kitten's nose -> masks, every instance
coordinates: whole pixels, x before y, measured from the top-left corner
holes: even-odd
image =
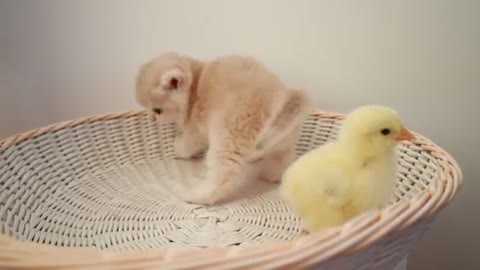
[[[151,121],[156,121],[156,117],[155,114],[151,113],[149,113],[149,117]]]
[[[163,110],[159,108],[156,108],[152,109],[152,110],[150,114],[151,119],[154,121],[156,121],[156,115],[159,115],[163,113]]]

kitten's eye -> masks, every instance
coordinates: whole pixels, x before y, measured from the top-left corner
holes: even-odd
[[[391,131],[389,130],[391,129],[385,128],[381,130],[381,133],[386,136],[387,135],[389,135]]]
[[[163,110],[158,108],[157,108],[153,109],[153,111],[154,113],[159,115],[162,114]]]

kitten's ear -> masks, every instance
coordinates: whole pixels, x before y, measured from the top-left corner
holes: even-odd
[[[176,90],[180,89],[183,84],[184,80],[184,76],[183,71],[179,68],[173,68],[164,72],[161,78],[161,84],[164,89],[169,90]]]

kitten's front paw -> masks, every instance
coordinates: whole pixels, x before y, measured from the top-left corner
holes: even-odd
[[[207,206],[211,206],[211,205],[215,204],[215,202],[212,197],[211,193],[206,193],[194,192],[187,195],[183,196],[183,200],[191,204],[195,204]]]
[[[192,157],[192,153],[187,149],[186,145],[182,136],[179,136],[175,138],[174,145],[174,149],[176,157],[184,159],[189,159]]]
[[[207,206],[211,206],[215,204],[208,196],[201,196],[199,197],[194,197],[188,198],[184,201],[188,202],[186,203],[195,204]]]
[[[209,185],[204,184],[200,186],[197,186],[187,192],[184,192],[181,197],[184,201],[188,203],[209,206],[216,204],[219,198],[218,197],[216,188]]]

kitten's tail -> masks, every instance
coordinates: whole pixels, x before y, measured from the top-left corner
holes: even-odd
[[[303,121],[303,118],[306,117],[311,110],[312,109],[308,95],[303,89],[290,89],[289,94],[287,100],[279,114],[276,117],[272,125],[272,127],[286,130],[290,128],[295,124]]]
[[[286,100],[280,111],[276,116],[267,132],[260,139],[257,145],[257,151],[248,158],[249,161],[253,161],[263,156],[264,152],[275,147],[283,141],[286,137],[291,135],[296,129],[300,132],[300,129],[304,120],[312,110],[312,106],[307,93],[302,89],[289,89]]]

